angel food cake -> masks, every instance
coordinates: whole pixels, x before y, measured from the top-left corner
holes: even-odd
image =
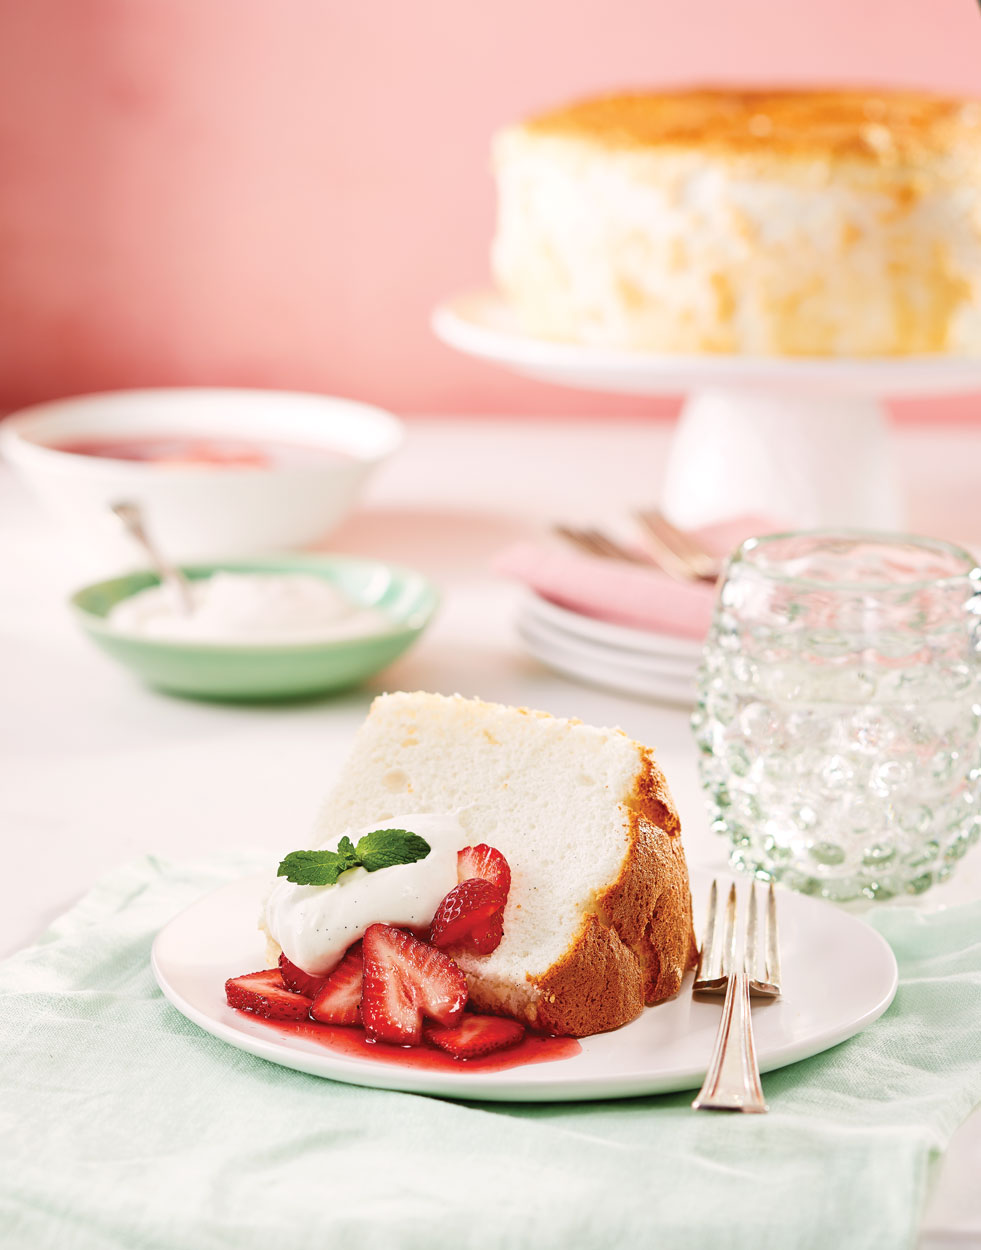
[[[498,224],[492,250],[492,272],[526,332],[536,336],[652,352],[846,356],[981,353],[981,103],[904,92],[700,90],[671,94],[630,94],[587,100],[507,128],[495,137],[494,160],[498,191]]]
[[[595,729],[574,721],[454,696],[398,693],[376,698],[311,840],[320,849],[287,857],[266,904],[262,921],[289,991],[302,1000],[294,1006],[299,1019],[310,1002],[314,1020],[362,1024],[384,1041],[453,1043],[460,1029],[500,1028],[579,1037],[620,1027],[650,1006],[676,994],[695,957],[689,884],[677,813],[652,752],[617,730]],[[305,865],[332,862],[333,884],[308,884]],[[229,1003],[254,1009],[245,988],[230,981]],[[404,849],[414,837],[427,848],[418,859]]]

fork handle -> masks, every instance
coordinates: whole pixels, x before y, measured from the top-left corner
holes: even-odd
[[[721,1018],[705,1082],[692,1105],[694,1109],[727,1110],[754,1113],[763,1113],[769,1110],[762,1093],[753,1037],[749,991],[749,979],[744,970],[730,974]]]

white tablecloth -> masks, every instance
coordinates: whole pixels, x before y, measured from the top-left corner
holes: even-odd
[[[490,556],[510,540],[536,533],[555,519],[606,521],[657,499],[671,427],[649,423],[461,420],[412,420],[405,449],[373,482],[364,506],[328,543],[329,548],[409,564],[434,577],[446,595],[440,616],[417,647],[368,687],[332,700],[269,708],[198,704],[148,692],[99,653],[76,629],[63,603],[67,590],[101,572],[97,558],[68,545],[4,467],[0,471],[0,774],[0,819],[8,876],[0,918],[0,956],[28,943],[108,868],[149,850],[174,858],[243,845],[280,849],[285,838],[301,841],[374,693],[384,689],[426,689],[536,707],[598,724],[614,724],[656,747],[681,813],[690,862],[721,867],[725,850],[710,832],[696,778],[694,752],[685,712],[582,686],[548,672],[524,653],[512,627],[519,590],[488,573]],[[903,430],[897,439],[908,488],[911,528],[981,546],[981,513],[977,506],[977,472],[981,462],[981,428]],[[939,1171],[922,1234],[922,1246],[981,1245],[981,1113],[959,1132]],[[950,883],[925,896],[921,905],[931,908],[981,896],[981,849],[973,850]]]

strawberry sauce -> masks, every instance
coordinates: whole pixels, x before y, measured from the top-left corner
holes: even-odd
[[[272,442],[257,442],[220,436],[208,437],[189,437],[176,433],[172,435],[141,435],[95,438],[52,444],[53,450],[86,457],[176,466],[203,465],[236,468],[294,467],[316,461],[339,461],[350,459],[349,454],[341,450],[321,446]]]
[[[459,1060],[431,1046],[403,1047],[375,1041],[369,1038],[363,1028],[357,1027],[325,1025],[312,1020],[291,1022],[266,1020],[250,1012],[245,1014],[285,1038],[296,1037],[315,1042],[338,1054],[414,1068],[460,1073],[495,1072],[521,1066],[570,1058],[581,1052],[581,1044],[574,1038],[546,1036],[529,1033],[515,1046],[479,1058]]]

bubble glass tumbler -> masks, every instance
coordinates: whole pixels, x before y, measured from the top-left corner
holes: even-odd
[[[919,893],[946,877],[981,833],[981,570],[967,552],[941,541],[911,536],[823,531],[769,536],[746,541],[728,561],[701,667],[693,726],[714,829],[729,840],[731,865],[802,891],[838,901]]]

